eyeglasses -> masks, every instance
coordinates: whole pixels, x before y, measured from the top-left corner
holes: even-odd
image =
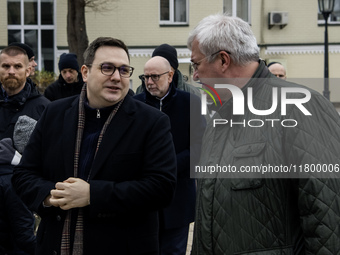
[[[132,76],[134,68],[130,66],[124,66],[117,67],[112,64],[108,63],[103,63],[99,65],[101,70],[101,73],[105,75],[109,76],[113,75],[116,70],[118,69],[118,71],[121,77],[123,77],[128,78]],[[93,66],[93,64],[87,64],[87,66]]]
[[[193,71],[197,71],[198,67],[201,63],[203,61],[208,58],[213,56],[221,52],[222,51],[223,51],[229,54],[230,55],[232,54],[228,51],[224,50],[220,50],[210,55],[205,57],[197,62],[196,63],[194,62],[191,63],[191,68],[192,66]]]
[[[162,75],[169,73],[169,71],[166,72],[161,74],[142,75],[139,76],[139,77],[147,82],[149,79],[150,78],[155,82],[159,80]]]

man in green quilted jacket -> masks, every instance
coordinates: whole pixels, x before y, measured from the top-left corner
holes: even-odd
[[[283,254],[340,254],[340,120],[339,115],[330,102],[317,92],[303,86],[280,79],[271,74],[265,64],[259,57],[259,51],[256,40],[248,24],[240,19],[221,14],[205,17],[190,34],[188,40],[188,47],[192,52],[191,59],[194,72],[194,78],[202,83],[207,94],[202,95],[202,101],[206,102],[208,97],[214,97],[218,109],[209,122],[203,139],[201,159],[191,176],[198,179],[195,226],[194,232],[192,254],[197,255],[218,255],[241,254],[256,255]],[[206,108],[202,104],[202,114],[206,114]]]

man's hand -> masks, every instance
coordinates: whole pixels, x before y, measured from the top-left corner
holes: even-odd
[[[51,197],[48,199],[50,204],[54,206],[59,207],[64,210],[68,210],[73,208],[84,207],[90,204],[90,184],[85,181],[81,179],[77,178],[73,178],[71,177],[63,182],[59,182],[55,184],[56,189],[51,190]]]

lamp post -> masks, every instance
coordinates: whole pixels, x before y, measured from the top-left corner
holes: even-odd
[[[334,6],[334,0],[318,0],[319,9],[323,16],[325,21],[325,29],[324,50],[324,88],[323,95],[328,99],[330,99],[329,82],[329,77],[328,62],[329,64],[328,57],[329,53],[328,52],[328,19],[329,15],[333,12]]]

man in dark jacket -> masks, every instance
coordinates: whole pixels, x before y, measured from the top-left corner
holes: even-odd
[[[1,51],[0,56],[0,121],[0,139],[5,138],[11,138],[13,141],[13,136],[14,126],[19,117],[19,116],[26,115],[36,120],[38,120],[47,105],[50,101],[48,100],[40,94],[35,84],[29,79],[27,79],[30,73],[27,53],[22,48],[15,46],[8,46]]]
[[[179,90],[188,92],[193,94],[199,97],[201,96],[200,90],[196,87],[186,82],[182,74],[178,68],[179,65],[177,56],[177,52],[176,48],[168,44],[162,44],[155,48],[155,49],[152,54],[152,57],[159,56],[163,57],[168,60],[171,66],[171,69],[173,73],[172,86]],[[142,81],[142,85],[139,86],[136,91],[136,94],[139,94],[145,91],[145,84],[143,79]]]
[[[174,198],[171,204],[167,207],[160,211],[160,254],[164,254],[180,255],[186,252],[189,224],[194,221],[194,215],[196,191],[195,179],[190,179],[190,163],[197,163],[200,152],[200,140],[203,134],[205,126],[205,120],[200,113],[200,102],[199,98],[186,92],[177,90],[172,84],[173,73],[169,62],[163,57],[157,56],[150,59],[145,65],[143,78],[145,82],[146,90],[133,98],[144,102],[156,108],[170,116],[171,130],[175,147],[177,162],[177,186]]]
[[[330,102],[317,92],[302,86],[279,79],[270,73],[264,62],[259,59],[259,47],[248,23],[238,18],[220,14],[205,17],[191,33],[188,40],[188,46],[192,51],[191,59],[194,70],[194,78],[200,80],[208,92],[221,99],[220,107],[209,122],[203,138],[201,160],[195,168],[196,177],[200,178],[198,185],[197,203],[192,255],[212,255],[253,254],[259,255],[276,254],[340,254],[340,181],[339,177],[340,149],[340,117]]]
[[[48,86],[45,91],[44,94],[45,97],[52,101],[63,98],[80,94],[83,84],[84,84],[81,73],[79,71],[79,66],[77,60],[77,56],[72,53],[63,53],[60,57],[59,63],[58,65],[60,73],[58,80],[57,80]]]
[[[17,192],[24,202],[42,217],[37,234],[37,255],[52,254],[114,254],[126,255],[139,254],[158,255],[158,210],[169,204],[172,199],[176,184],[176,157],[170,130],[170,122],[168,116],[128,96],[129,82],[133,69],[130,65],[129,53],[125,44],[116,38],[100,37],[91,43],[84,54],[84,65],[80,68],[86,84],[79,96],[70,97],[54,101],[48,106],[39,120],[26,147],[19,165],[15,169],[12,181]]]
[[[20,250],[26,252],[23,254],[34,254],[36,242],[34,231],[34,219],[32,213],[24,204],[12,188],[11,179],[13,172],[12,164],[17,164],[19,159],[19,158],[13,146],[11,138],[5,138],[0,141],[0,154],[1,152],[0,161],[0,254],[16,254]]]
[[[31,71],[29,64],[29,58],[26,51],[23,47],[13,46],[8,46],[1,51],[0,56],[0,135],[0,139],[5,146],[6,150],[14,152],[19,149],[13,146],[15,125],[18,123],[18,119],[23,115],[37,121],[49,102],[46,98],[41,95],[33,82],[28,77]],[[23,249],[26,253],[34,254],[35,245],[34,228],[34,219],[33,215],[16,195],[12,188],[10,181],[12,174],[13,166],[19,162],[12,161],[11,158],[7,158],[8,154],[4,151],[0,153],[1,190],[2,190],[0,202],[7,205],[1,207],[1,219],[7,221],[0,227],[2,235],[7,235],[6,238],[0,238],[5,244],[5,249],[8,251],[12,249]],[[20,156],[19,152],[12,155]]]
[[[14,143],[17,150],[14,149],[12,138],[5,138],[0,141],[0,254],[35,254],[36,239],[34,233],[34,218],[31,211],[26,206],[15,192],[12,186],[11,180],[13,173],[13,166],[19,163],[21,156],[29,137],[34,128],[36,121],[26,116],[20,116],[15,128],[14,135]]]

